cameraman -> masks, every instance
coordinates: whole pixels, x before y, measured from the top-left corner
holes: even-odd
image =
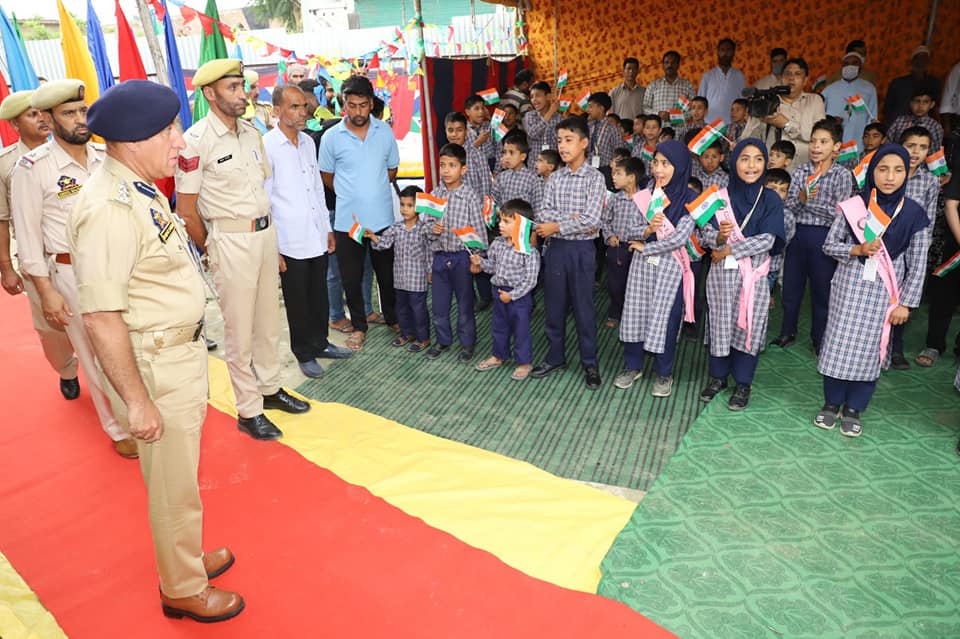
[[[766,143],[769,147],[782,138],[792,142],[796,146],[795,166],[809,161],[808,147],[814,123],[825,117],[824,101],[818,94],[803,92],[808,79],[809,69],[806,61],[802,58],[792,58],[786,61],[783,72],[783,80],[790,89],[790,94],[780,96],[780,106],[776,114],[763,118],[767,125]]]

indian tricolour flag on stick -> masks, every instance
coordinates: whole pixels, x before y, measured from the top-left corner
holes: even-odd
[[[685,113],[689,110],[690,105],[690,101],[685,95],[679,95],[676,106],[680,110]]]
[[[348,233],[353,240],[358,243],[362,243],[365,231],[365,229],[355,219]]]
[[[805,187],[808,199],[811,199],[815,197],[818,191],[819,182],[822,175],[822,163],[817,166],[816,171],[805,179]]]
[[[698,227],[703,227],[713,218],[717,211],[724,207],[725,203],[720,197],[718,188],[715,184],[704,190],[698,198],[692,202],[684,205],[690,214],[694,219]]]
[[[501,109],[497,107],[491,117],[490,124],[491,129],[496,129],[503,121],[505,117],[505,112]]]
[[[841,145],[837,161],[840,162],[855,160],[859,153],[858,145],[856,140],[851,140]]]
[[[853,111],[862,112],[868,112],[868,108],[865,102],[859,93],[846,98],[846,102]]]
[[[668,111],[669,115],[669,124],[672,126],[683,126],[685,123],[685,119],[684,112],[679,109],[672,109]]]
[[[559,104],[559,111],[562,113],[566,112],[569,108],[573,101],[573,98],[568,95],[562,95],[558,98]]]
[[[955,270],[960,263],[960,250],[949,259],[936,268],[933,272],[933,275],[937,277],[943,277],[952,271]]]
[[[644,143],[641,149],[641,159],[644,161],[649,162],[653,159],[655,152],[655,148],[648,145]]]
[[[512,237],[514,250],[520,253],[529,254],[533,251],[530,239],[533,229],[533,224],[531,220],[521,215],[517,214],[515,217],[516,222]]]
[[[415,209],[417,213],[426,215],[438,218],[442,218],[445,210],[446,200],[436,197],[424,192],[419,192],[416,197],[416,204]]]
[[[486,195],[483,199],[482,215],[486,225],[491,228],[496,224],[498,207],[497,207],[494,199],[492,196]]]
[[[654,190],[646,212],[645,213],[646,220],[652,220],[658,213],[662,213],[665,208],[670,204],[670,200],[662,189],[660,185],[657,185]]]
[[[496,88],[489,88],[482,91],[478,92],[478,95],[484,100],[485,104],[490,105],[495,104],[500,102],[500,97],[498,92]]]
[[[863,189],[866,182],[869,164],[875,152],[871,152],[863,157],[860,163],[853,169],[853,174],[858,186],[858,189]]]
[[[686,244],[686,249],[692,261],[699,261],[704,256],[706,252],[700,245],[696,237],[696,233],[692,233]]]
[[[556,83],[556,88],[560,89],[564,88],[568,82],[568,73],[566,69],[562,69],[559,73]]]
[[[876,189],[872,189],[871,191],[868,209],[868,214],[864,228],[864,237],[867,242],[871,242],[881,237],[887,227],[890,223],[891,219],[882,209],[877,202],[876,195]]]
[[[467,226],[459,229],[454,229],[454,234],[462,241],[466,248],[471,249],[477,249],[481,250],[485,248],[485,245],[482,239],[473,226]]]
[[[943,148],[928,156],[926,162],[928,170],[935,176],[940,176],[947,173],[947,166],[944,154]]]
[[[725,128],[722,117],[717,119],[703,127],[693,139],[689,143],[688,148],[695,154],[699,156],[712,144],[722,136]]]
[[[505,124],[501,123],[497,126],[492,128],[491,131],[493,136],[497,142],[502,141],[510,131]]]
[[[577,97],[576,102],[579,105],[581,109],[585,111],[587,107],[591,93],[590,89],[587,88]]]

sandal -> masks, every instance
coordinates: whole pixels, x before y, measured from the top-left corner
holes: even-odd
[[[408,350],[415,353],[420,352],[424,350],[429,347],[431,343],[429,339],[427,340],[414,342],[409,345]]]
[[[487,371],[499,367],[503,364],[504,361],[492,356],[480,362],[475,366],[475,370],[480,371]]]
[[[408,344],[412,340],[405,336],[399,336],[390,343],[394,347],[402,347]]]
[[[617,320],[613,318],[607,318],[605,322],[605,326],[609,328],[613,328],[617,326]]]
[[[511,375],[511,379],[517,381],[522,381],[526,379],[529,375],[532,368],[531,365],[521,365],[517,366]]]
[[[351,321],[347,318],[342,318],[342,319],[329,323],[330,327],[340,332],[346,334],[351,334],[354,330]]]
[[[915,359],[915,362],[922,367],[931,367],[936,364],[937,360],[939,359],[940,353],[936,349],[930,348],[925,348],[919,353]]]
[[[382,325],[386,324],[384,317],[379,313],[375,312],[371,312],[366,318],[367,324],[378,324]]]
[[[362,348],[365,341],[365,333],[360,331],[354,331],[346,341],[347,347],[354,351],[360,351]]]

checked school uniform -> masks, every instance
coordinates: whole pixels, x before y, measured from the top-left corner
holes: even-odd
[[[463,181],[482,199],[484,196],[491,195],[492,187],[492,175],[490,171],[489,163],[483,153],[468,142],[467,146],[465,147],[467,159],[467,171]]]
[[[438,344],[442,346],[452,345],[452,333],[450,319],[450,309],[452,298],[456,295],[458,312],[457,323],[457,335],[462,348],[474,348],[476,341],[476,326],[474,312],[473,279],[470,269],[470,253],[453,231],[471,225],[484,240],[484,235],[481,231],[484,227],[481,199],[471,187],[465,184],[451,191],[442,184],[433,189],[432,195],[447,200],[443,217],[439,220],[444,226],[443,234],[437,235],[432,232],[432,226],[438,220],[424,214],[420,219],[427,225],[424,231],[432,249],[432,284],[433,318]]]
[[[496,157],[496,145],[492,135],[479,147],[474,147],[474,143],[478,137],[484,133],[490,133],[490,122],[484,122],[479,125],[468,124],[467,131],[466,145],[477,149],[488,162]]]
[[[593,241],[597,237],[606,190],[604,176],[585,161],[575,172],[566,166],[552,174],[546,184],[541,207],[536,214],[536,223],[556,222],[560,225],[559,232],[547,239],[543,257],[544,277],[545,329],[549,344],[546,363],[558,366],[566,361],[565,340],[566,311],[572,306],[578,337],[581,362],[583,366],[597,366],[596,322],[593,289],[596,267],[596,249]]]
[[[513,357],[517,366],[532,364],[532,342],[530,323],[533,305],[532,292],[537,282],[541,259],[536,249],[527,254],[516,251],[511,243],[504,237],[498,237],[493,241],[481,263],[481,269],[492,274],[493,296],[493,312],[491,326],[494,357],[503,360],[511,359],[510,341],[513,337]],[[499,289],[510,293],[512,300],[508,303],[502,302],[498,293]]]
[[[943,129],[940,123],[928,115],[921,117],[917,117],[911,114],[898,116],[890,126],[887,132],[887,139],[894,143],[899,143],[900,137],[906,129],[916,126],[922,127],[928,130],[931,136],[931,141],[929,151],[931,153],[938,151],[943,145]]]
[[[555,113],[549,120],[545,120],[539,112],[532,110],[523,115],[523,127],[528,136],[529,150],[527,165],[531,170],[535,170],[536,159],[541,151],[549,149],[556,150],[558,146],[558,137],[556,127],[561,122],[561,114]]]
[[[811,161],[800,166],[794,171],[785,204],[785,227],[788,246],[784,262],[782,301],[784,308],[784,316],[779,335],[788,336],[797,335],[800,309],[807,281],[811,281],[812,317],[811,337],[815,345],[820,344],[827,321],[831,281],[837,262],[823,253],[822,248],[828,232],[838,215],[837,204],[851,197],[854,192],[854,178],[849,170],[835,163],[821,176],[815,196],[802,203],[799,198],[800,190],[806,188],[806,179],[815,173],[816,168]]]
[[[601,217],[601,234],[604,240],[607,271],[607,283],[610,296],[610,302],[606,318],[619,320],[622,314],[628,275],[633,257],[633,252],[628,249],[628,236],[631,230],[639,225],[642,215],[630,196],[621,190],[610,198]],[[617,246],[611,246],[609,242],[612,236],[616,236],[619,241]]]
[[[719,168],[710,174],[706,173],[699,164],[694,166],[692,173],[694,177],[697,177],[701,182],[704,189],[705,190],[714,184],[719,189],[727,188],[729,181],[729,175],[723,169]]]
[[[535,212],[540,206],[542,198],[544,184],[534,171],[522,165],[520,168],[515,170],[503,169],[496,176],[492,189],[492,196],[499,208],[506,202],[512,199],[521,199],[527,202]]]
[[[595,168],[608,167],[613,157],[614,150],[625,145],[618,127],[611,125],[607,119],[603,118],[602,120],[592,120],[588,122],[589,136],[589,144],[587,152],[587,162]]]
[[[415,337],[417,341],[423,342],[429,339],[429,316],[427,308],[427,279],[430,268],[431,247],[428,239],[431,224],[421,220],[409,229],[404,221],[398,222],[384,230],[379,236],[379,241],[371,244],[374,250],[394,249],[393,273],[397,304],[397,314],[402,336]]]

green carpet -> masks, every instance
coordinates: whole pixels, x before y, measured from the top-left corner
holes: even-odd
[[[960,431],[960,417],[952,357],[945,357],[934,368],[884,372],[873,401],[863,416],[864,434],[857,440],[815,428],[811,422],[822,402],[822,384],[810,349],[797,345],[785,351],[774,348],[761,358],[750,406],[743,414],[728,411],[724,396],[705,409],[604,560],[599,593],[624,602],[684,639],[761,638],[960,638],[960,558],[957,550],[960,537],[960,461],[954,451]],[[921,313],[908,326],[907,352],[916,354],[927,323]]]
[[[383,326],[371,329],[365,347],[356,357],[340,362],[321,380],[305,382],[296,390],[315,400],[345,403],[429,433],[526,461],[561,477],[645,490],[652,484],[703,406],[697,398],[706,378],[707,350],[693,341],[682,340],[678,350],[672,398],[652,399],[649,357],[645,375],[629,390],[617,390],[611,382],[622,366],[622,351],[617,328],[598,328],[600,370],[604,382],[599,392],[586,390],[580,368],[575,329],[571,318],[567,330],[567,360],[571,368],[541,380],[511,381],[512,365],[481,373],[474,370],[474,364],[490,354],[490,311],[477,313],[478,338],[477,355],[471,363],[456,362],[457,346],[435,361],[389,346],[394,335]],[[533,314],[534,364],[543,360],[548,346],[544,335],[542,297],[538,294],[538,305]],[[604,288],[594,291],[598,317],[604,318],[609,298]]]

